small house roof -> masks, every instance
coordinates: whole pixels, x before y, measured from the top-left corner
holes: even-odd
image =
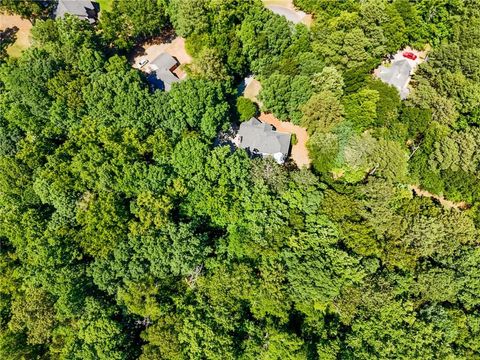
[[[401,98],[404,99],[407,97],[408,93],[408,88],[407,88],[413,68],[409,61],[405,59],[393,62],[390,67],[386,67],[382,66],[379,75],[380,79],[386,83],[391,85],[398,89]]]
[[[161,53],[160,55],[155,58],[152,62],[152,65],[156,66],[158,71],[159,70],[161,71],[165,70],[169,71],[178,65],[178,62],[174,57],[167,53]]]
[[[170,71],[165,71],[157,70],[156,73],[156,78],[162,82],[165,91],[170,91],[173,83],[180,82],[180,80],[175,74]]]
[[[151,83],[155,86],[161,88],[166,91],[170,91],[173,83],[179,82],[181,80],[172,72],[178,65],[178,61],[174,57],[167,53],[162,53],[154,59],[151,64],[151,69],[155,71],[155,77]]]
[[[290,147],[291,134],[274,131],[272,126],[268,124],[260,122],[257,118],[251,118],[250,120],[241,124],[238,135],[240,136],[240,147],[247,149],[253,152],[256,151],[263,154],[268,154],[272,155],[277,153],[281,153],[286,156],[288,154]]]
[[[65,17],[65,14],[69,14],[79,17],[77,18],[88,20],[91,24],[96,20],[89,16],[89,11],[95,11],[95,8],[92,2],[88,0],[59,0],[58,3],[55,14],[56,19],[60,18],[60,19]]]

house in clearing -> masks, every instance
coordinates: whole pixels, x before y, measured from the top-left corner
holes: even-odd
[[[55,13],[55,19],[63,19],[67,13],[80,19],[89,21],[90,24],[95,23],[97,18],[98,8],[91,1],[85,0],[58,0],[58,4]]]
[[[181,81],[173,72],[179,65],[179,63],[174,57],[167,53],[162,53],[156,58],[151,63],[150,67],[154,72],[149,75],[149,81],[156,87],[164,90],[168,92],[171,90],[172,84]]]
[[[401,100],[406,99],[409,93],[408,85],[411,79],[411,75],[414,69],[409,60],[405,59],[401,59],[392,63],[390,67],[384,66],[380,67],[378,77],[384,82],[395,87],[399,91]]]
[[[238,135],[239,146],[249,151],[251,155],[259,155],[263,157],[271,156],[280,164],[284,163],[289,154],[291,141],[291,134],[278,132],[272,127],[274,126],[261,122],[255,118],[251,118],[250,120],[241,124]]]

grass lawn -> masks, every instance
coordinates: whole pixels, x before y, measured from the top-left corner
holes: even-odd
[[[21,53],[29,46],[25,46],[22,44],[17,44],[17,42],[15,42],[15,43],[8,47],[6,51],[9,56],[12,57],[17,58],[21,56]]]
[[[114,0],[95,0],[99,3],[100,7],[100,11],[107,10],[111,10],[112,6]]]

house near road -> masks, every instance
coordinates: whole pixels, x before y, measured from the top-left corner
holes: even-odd
[[[173,71],[179,66],[179,63],[174,57],[167,53],[161,53],[158,57],[154,59],[150,65],[150,67],[153,71],[148,78],[150,83],[156,87],[162,89],[166,91],[170,91],[173,84],[174,83],[181,81]]]
[[[67,13],[80,19],[89,21],[92,24],[96,22],[97,18],[98,9],[91,1],[85,0],[59,0],[55,13],[55,19],[63,19]]]
[[[275,131],[272,125],[260,122],[257,118],[251,118],[250,120],[241,124],[238,134],[239,147],[240,147],[249,151],[251,155],[259,155],[263,157],[271,156],[280,164],[284,163],[289,154],[291,141],[291,134],[279,132]]]
[[[375,70],[374,74],[384,82],[395,87],[398,91],[401,99],[404,100],[408,97],[410,90],[408,86],[411,80],[411,78],[419,64],[426,60],[426,51],[419,51],[407,47],[405,50],[401,50],[391,57],[391,60],[383,63],[380,67]]]

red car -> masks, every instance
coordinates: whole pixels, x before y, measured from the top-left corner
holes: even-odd
[[[417,59],[417,55],[413,54],[415,53],[409,52],[405,52],[401,55],[403,55],[403,57],[413,60],[416,60]]]

